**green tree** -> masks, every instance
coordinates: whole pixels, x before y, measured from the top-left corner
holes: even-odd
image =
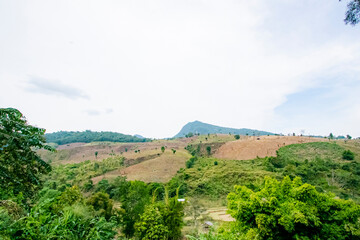
[[[165,225],[163,217],[161,213],[157,204],[152,204],[146,207],[144,212],[141,216],[139,220],[135,225],[135,227],[137,234],[140,239],[159,240],[166,239],[168,234],[168,229]]]
[[[266,177],[264,186],[260,190],[256,192],[244,186],[235,186],[235,192],[228,194],[228,208],[231,215],[236,219],[236,223],[233,228],[242,233],[249,239],[254,239],[254,235],[259,239],[345,239],[360,239],[360,206],[352,201],[339,199],[330,193],[325,194],[317,192],[314,186],[307,184],[303,184],[298,176],[292,182],[288,176],[280,182],[274,179]]]
[[[348,3],[347,8],[347,10],[345,14],[345,17],[344,21],[346,24],[350,24],[354,26],[360,22],[360,0],[352,0]]]
[[[329,135],[329,139],[334,139],[334,137],[333,133],[330,133]]]
[[[354,160],[355,155],[354,154],[352,151],[348,150],[344,150],[342,154],[342,158],[345,160]]]
[[[346,135],[346,137],[349,141],[350,140],[353,138],[349,135]]]
[[[135,232],[134,224],[139,220],[141,215],[144,211],[146,205],[150,203],[150,198],[149,191],[146,184],[140,181],[132,181],[130,186],[126,194],[122,199],[122,207],[125,211],[122,217],[124,227],[123,232],[128,237],[132,237]]]
[[[97,211],[100,216],[104,216],[108,221],[112,215],[113,201],[110,199],[108,194],[107,193],[99,192],[97,193],[96,193],[87,200],[87,204],[93,206],[94,210]]]
[[[191,132],[190,132],[184,136],[187,138],[190,138],[194,136],[195,135]]]
[[[98,151],[96,151],[95,154],[96,159],[97,159],[98,153]]]
[[[212,154],[211,153],[211,146],[207,146],[206,149],[208,155]]]
[[[46,143],[44,135],[45,131],[46,130],[29,125],[21,112],[13,108],[1,108],[0,111],[0,187],[14,193],[15,195],[21,192],[28,197],[35,193],[41,186],[40,175],[49,173],[51,171],[51,167],[37,155],[35,149],[44,149],[54,151],[54,149],[44,143]]]
[[[163,145],[161,148],[162,153],[164,153],[165,149],[165,147]]]
[[[236,140],[240,139],[240,135],[239,134],[235,134],[237,135],[234,135],[234,137]]]

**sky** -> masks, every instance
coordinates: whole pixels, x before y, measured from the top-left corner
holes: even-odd
[[[346,1],[312,0],[251,0],[224,0],[218,1],[196,0],[127,0],[0,0],[0,107],[11,107],[19,109],[26,117],[29,123],[53,132],[62,130],[75,131],[91,130],[96,131],[111,131],[154,138],[172,137],[188,122],[197,120],[226,127],[255,129],[287,134],[292,132],[318,135],[343,135],[360,136],[360,26],[345,25],[343,21],[346,9]]]

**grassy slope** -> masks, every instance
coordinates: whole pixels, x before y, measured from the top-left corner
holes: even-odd
[[[316,142],[312,143],[296,144],[283,147],[279,149],[277,158],[286,162],[282,168],[276,168],[270,172],[266,166],[267,158],[240,161],[234,160],[223,160],[212,158],[199,158],[193,167],[188,169],[182,169],[172,181],[186,184],[188,193],[185,195],[192,196],[197,196],[201,198],[225,199],[228,192],[232,191],[234,185],[244,185],[254,189],[261,185],[265,176],[271,176],[280,179],[286,175],[290,175],[294,177],[297,175],[302,177],[304,182],[308,182],[318,187],[319,191],[331,191],[341,197],[345,198],[352,197],[344,182],[346,178],[352,172],[342,169],[345,164],[356,164],[360,163],[359,154],[356,154],[355,160],[349,161],[342,159],[342,153],[346,148],[345,144],[338,144],[335,142]],[[307,178],[300,175],[301,172],[306,170]],[[356,193],[353,198],[357,199],[359,197]],[[354,153],[360,153],[360,148]],[[215,160],[219,165],[214,165]]]

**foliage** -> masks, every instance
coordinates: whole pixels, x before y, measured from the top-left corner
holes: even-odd
[[[177,188],[177,190],[176,194],[173,198],[169,198],[169,195],[167,189],[165,191],[165,206],[163,210],[163,214],[165,226],[169,229],[168,236],[167,234],[168,239],[180,239],[181,235],[181,230],[184,224],[183,220],[184,212],[184,203],[178,201],[179,195],[179,188]]]
[[[337,195],[346,199],[352,195],[353,200],[358,201],[359,189],[356,184],[360,178],[360,163],[354,160],[352,164],[343,161],[343,156],[344,148],[335,143],[325,142],[315,142],[313,143],[296,144],[286,146],[279,149],[277,153],[277,157],[268,157],[264,162],[264,167],[269,171],[276,173],[280,173],[284,176],[289,176],[293,178],[297,176],[301,177],[302,181],[316,186],[318,191],[332,191]],[[350,144],[348,142],[345,146]]]
[[[82,195],[76,187],[66,189],[63,193],[56,190],[48,189],[42,190],[39,195],[41,196],[37,204],[30,211],[27,216],[11,221],[5,230],[0,228],[0,235],[6,236],[10,239],[35,239],[39,240],[54,239],[103,239],[113,239],[116,233],[114,230],[116,226],[116,222],[112,221],[106,221],[105,218],[96,216],[93,210],[84,204]],[[3,215],[0,209],[0,220]]]
[[[161,148],[162,153],[164,153],[165,149],[165,147],[163,145]]]
[[[139,138],[134,136],[121,134],[122,133],[108,132],[95,132],[87,130],[83,132],[62,131],[53,133],[46,134],[45,136],[48,142],[56,143],[60,145],[78,142],[83,142],[87,143],[100,141],[121,142],[146,142],[151,140],[144,138]]]
[[[240,139],[240,135],[239,134],[235,134],[237,135],[234,135],[234,137],[236,140]]]
[[[225,197],[232,189],[235,184],[243,184],[252,189],[257,189],[262,182],[264,176],[275,176],[279,175],[278,173],[265,171],[264,163],[264,159],[246,160],[241,161],[235,160],[223,160],[214,158],[194,157],[195,160],[191,166],[191,168],[187,168],[180,171],[178,173],[169,183],[173,186],[181,186],[180,191],[180,195],[193,196],[198,196],[202,195],[207,198],[217,199],[220,197]],[[215,160],[218,164],[214,164]]]
[[[11,190],[16,195],[22,192],[28,197],[34,194],[41,187],[40,175],[49,173],[51,169],[50,165],[45,162],[38,156],[34,150],[43,148],[51,151],[54,149],[45,144],[45,140],[44,136],[45,130],[29,125],[21,112],[16,109],[10,108],[0,108],[0,184],[1,188]]]
[[[67,184],[71,185],[80,184],[84,182],[88,182],[90,178],[98,176],[110,171],[123,167],[124,163],[124,158],[120,156],[113,156],[96,162],[88,160],[80,163],[68,164],[63,164],[53,167],[53,171],[44,179],[49,180],[55,180],[63,184]]]
[[[169,193],[166,187],[164,202],[155,202],[155,198],[153,198],[153,203],[147,206],[144,212],[135,226],[137,232],[141,240],[142,239],[168,239],[173,240],[181,238],[181,230],[184,224],[183,222],[184,210],[184,203],[178,201],[179,196],[178,187],[176,195],[172,198],[169,198]]]
[[[124,226],[123,229],[123,233],[128,237],[132,237],[135,232],[134,224],[140,219],[140,215],[144,212],[145,207],[150,201],[149,189],[145,183],[140,181],[132,181],[130,186],[126,194],[122,198],[122,203],[121,207],[125,210],[125,214],[122,217],[122,221]]]
[[[244,186],[235,186],[235,192],[228,194],[228,207],[229,211],[239,224],[238,230],[247,234],[256,235],[260,239],[360,239],[360,233],[358,229],[360,222],[360,206],[351,201],[347,200],[337,199],[333,194],[325,194],[317,192],[314,186],[307,184],[303,184],[298,177],[291,181],[289,177],[285,177],[281,182],[271,178],[266,178],[265,184],[259,191],[255,192]]]
[[[211,146],[207,146],[206,149],[208,157],[211,153]]]
[[[194,136],[195,135],[191,132],[190,132],[184,136],[187,138],[190,138]]]
[[[349,2],[347,6],[347,10],[345,16],[344,22],[347,24],[349,24],[349,23],[354,26],[360,22],[360,0],[353,0]]]
[[[352,151],[348,150],[344,150],[344,152],[342,154],[342,158],[345,160],[354,160],[355,155],[354,154]]]
[[[195,156],[193,157],[190,158],[190,159],[186,161],[186,167],[188,168],[192,168],[194,164],[197,159],[197,157]]]
[[[165,225],[163,217],[160,212],[159,208],[156,204],[152,204],[146,207],[144,212],[141,216],[139,220],[135,225],[135,227],[137,234],[140,239],[147,239],[151,240],[152,239],[157,240],[166,239],[169,230],[168,229]]]
[[[87,200],[87,204],[92,206],[98,213],[99,216],[104,216],[108,221],[112,215],[113,203],[114,202],[110,199],[108,194],[101,192],[97,192],[99,193],[96,193]]]

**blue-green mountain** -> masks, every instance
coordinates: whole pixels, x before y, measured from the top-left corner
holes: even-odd
[[[190,122],[183,126],[179,133],[174,136],[174,138],[183,137],[184,137],[190,133],[194,134],[198,134],[202,135],[207,134],[230,134],[228,133],[234,134],[245,135],[247,134],[251,136],[254,135],[258,136],[259,135],[274,135],[274,133],[263,131],[251,129],[243,128],[239,129],[223,127],[209,124],[198,121],[193,121],[195,122]]]

